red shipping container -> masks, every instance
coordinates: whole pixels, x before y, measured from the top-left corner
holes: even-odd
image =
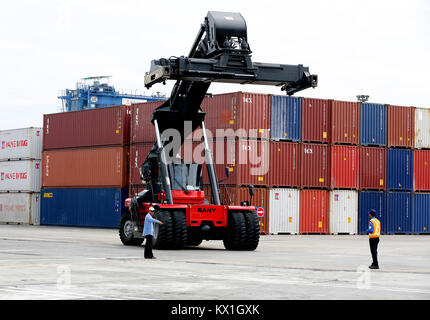
[[[55,187],[62,188],[73,187],[73,188],[96,187],[124,187],[128,185],[128,159],[129,147],[104,147],[100,148],[68,149],[45,151],[42,156],[42,186],[46,188],[51,188]]]
[[[413,165],[414,177],[414,191],[430,191],[430,150],[414,150],[414,161]]]
[[[331,189],[359,189],[359,148],[355,146],[335,145],[331,147]]]
[[[359,161],[360,172],[359,177],[360,190],[386,190],[386,160],[387,162],[386,150],[385,148],[369,147],[361,147],[359,153],[360,154]]]
[[[264,217],[259,219],[260,221],[260,230],[262,234],[269,234],[269,203],[269,189],[265,188],[254,188],[254,195],[251,199],[249,192],[249,188],[245,187],[239,187],[227,186],[227,187],[220,185],[220,196],[222,204],[229,204],[229,200],[231,201],[231,205],[239,205],[243,201],[248,201],[251,206],[260,207],[264,207]]]
[[[309,189],[305,190],[300,190],[300,234],[307,233],[328,234],[329,228],[329,192],[325,190],[314,190]]]
[[[328,145],[318,144],[302,144],[301,147],[301,188],[329,188],[330,184],[330,150]]]
[[[130,144],[130,110],[128,106],[119,106],[117,107],[110,107],[87,110],[50,114],[44,115],[44,125],[43,150],[62,149],[67,148],[126,145]]]
[[[130,150],[130,185],[141,185],[142,183],[140,178],[140,174],[139,169],[145,160],[150,151],[154,144],[152,143],[148,143],[144,144],[139,144],[131,145]]]
[[[153,112],[156,108],[162,105],[166,101],[156,101],[152,102],[134,104],[130,107],[131,109],[131,144],[142,143],[155,143],[156,141],[155,129],[151,121]]]
[[[303,98],[302,103],[302,142],[316,142],[329,143],[330,141],[331,128],[330,124],[331,116],[331,107],[332,101],[323,99]]]
[[[388,123],[388,147],[402,147],[413,148],[414,144],[414,107],[407,107],[395,106],[387,105]]]
[[[215,130],[220,129],[226,130],[229,129],[223,137],[231,137],[248,138],[246,137],[270,139],[270,117],[271,99],[270,95],[253,93],[235,92],[237,93],[231,93],[215,95],[211,98],[205,98],[201,106],[203,111],[206,112],[205,125],[207,130],[211,132],[207,136],[218,137]],[[198,131],[193,137],[200,138]]]
[[[359,145],[360,139],[360,103],[356,102],[350,102],[332,100],[331,105],[331,144],[348,144]]]
[[[270,142],[266,140],[233,139],[235,140],[224,139],[222,140],[209,141],[210,147],[212,151],[214,160],[217,179],[225,184],[239,186],[248,185],[263,186],[267,186],[269,181],[270,167]],[[203,174],[203,180],[205,184],[209,183],[205,160],[203,143],[186,141],[183,146],[180,153],[185,162],[204,163]],[[226,176],[226,167],[229,167],[229,177]]]
[[[271,141],[270,144],[270,160],[269,183],[270,186],[295,187],[300,187],[300,157],[301,151],[300,144],[296,143]]]

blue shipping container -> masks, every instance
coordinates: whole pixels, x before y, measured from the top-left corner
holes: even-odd
[[[409,234],[412,233],[412,194],[405,192],[391,192],[387,194],[387,214],[386,225],[387,223],[386,231],[388,234],[403,233]]]
[[[388,149],[387,152],[387,190],[397,190],[412,191],[413,187],[413,151],[404,149]]]
[[[413,210],[413,233],[430,233],[430,193],[414,193]]]
[[[385,146],[387,142],[387,109],[385,105],[369,103],[361,104],[360,135],[360,139],[361,145],[372,145]]]
[[[276,140],[282,139],[297,142],[301,142],[301,121],[302,103],[302,99],[300,98],[284,96],[279,96],[273,95],[271,98],[271,139]]]
[[[359,207],[358,226],[358,230],[359,234],[366,234],[366,230],[368,229],[369,221],[370,219],[368,214],[371,209],[375,209],[377,212],[376,218],[380,220],[381,224],[381,232],[385,234],[386,226],[386,192],[370,191],[364,191],[359,193]]]
[[[93,227],[118,228],[122,212],[127,211],[123,203],[128,196],[128,190],[116,188],[90,188],[68,189],[52,189],[43,189],[41,192],[41,201],[40,224],[45,225],[71,226],[84,227]]]

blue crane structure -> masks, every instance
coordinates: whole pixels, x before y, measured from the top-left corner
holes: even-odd
[[[108,83],[110,76],[98,76],[94,77],[88,77],[80,79],[84,82],[78,82],[76,85],[76,89],[66,89],[61,91],[58,97],[62,102],[62,111],[65,112],[83,110],[122,105],[130,105],[133,103],[138,103],[163,100],[167,99],[165,95],[158,92],[154,93],[133,91],[117,91],[113,86]]]

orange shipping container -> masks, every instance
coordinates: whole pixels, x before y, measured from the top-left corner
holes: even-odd
[[[271,99],[270,95],[263,94],[237,92],[233,93],[215,95],[211,98],[205,98],[201,106],[202,110],[206,113],[205,123],[206,129],[211,131],[212,137],[216,137],[216,129],[232,129],[228,137],[234,137],[245,138],[250,137],[257,138],[270,138],[270,117]],[[233,133],[241,128],[236,137]]]
[[[270,152],[269,185],[274,186],[300,187],[300,157],[301,151],[300,144],[296,143],[271,141],[270,144]]]
[[[325,190],[313,190],[310,189],[306,190],[301,190],[300,197],[300,233],[307,233],[328,234],[329,226],[329,192]]]
[[[414,150],[414,161],[413,165],[414,177],[414,191],[430,191],[430,150]]]
[[[125,147],[110,147],[108,148],[97,148],[67,149],[52,151],[44,151],[42,157],[42,184],[44,188],[60,187],[123,187],[128,185],[128,177],[127,173],[129,148]]]
[[[330,100],[321,99],[303,98],[302,103],[302,142],[314,142],[329,143],[330,141],[331,128],[330,124],[331,120],[331,105],[332,101]]]
[[[130,162],[129,166],[130,170],[130,185],[139,185],[143,183],[140,178],[140,174],[139,169],[145,160],[154,144],[152,143],[145,143],[143,144],[137,144],[130,146]]]
[[[407,107],[395,106],[387,105],[388,121],[388,147],[404,147],[413,148],[414,144],[414,107]]]
[[[334,189],[359,189],[359,148],[355,146],[335,145],[331,147],[331,188]]]
[[[158,107],[162,105],[166,101],[155,101],[151,102],[134,104],[130,107],[131,109],[131,120],[130,124],[131,128],[131,144],[140,143],[155,143],[156,141],[155,129],[151,121],[153,111]]]
[[[266,140],[237,139],[233,140],[223,139],[225,140],[208,141],[213,154],[217,179],[228,185],[233,185],[240,186],[244,185],[267,186],[270,172],[270,142]],[[197,142],[186,141],[181,150],[181,155],[185,162],[204,163],[203,174],[203,181],[205,184],[209,183],[205,162],[204,149],[203,143]],[[226,167],[229,167],[229,177],[226,176]]]
[[[359,160],[360,174],[359,178],[360,190],[386,190],[386,173],[387,169],[386,164],[387,157],[385,148],[369,147],[360,147],[359,155],[360,154]]]
[[[356,102],[351,102],[339,101],[333,100],[331,106],[331,143],[336,144],[346,144],[359,145],[360,139],[360,103]]]
[[[301,188],[329,188],[330,184],[330,149],[328,145],[318,144],[301,144]]]

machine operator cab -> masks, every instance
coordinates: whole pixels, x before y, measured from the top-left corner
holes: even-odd
[[[168,164],[168,170],[172,191],[172,195],[174,199],[174,203],[181,204],[208,204],[203,190],[202,171],[202,165],[195,163],[183,163],[181,159],[172,163]],[[150,202],[156,203],[158,202],[162,202],[163,194],[162,185],[159,178],[157,179],[151,179],[153,181],[144,180],[147,185],[147,189],[137,194],[136,199],[139,205]],[[158,175],[160,170],[154,170],[150,176],[154,178],[154,174]],[[141,177],[145,176],[141,169]]]

